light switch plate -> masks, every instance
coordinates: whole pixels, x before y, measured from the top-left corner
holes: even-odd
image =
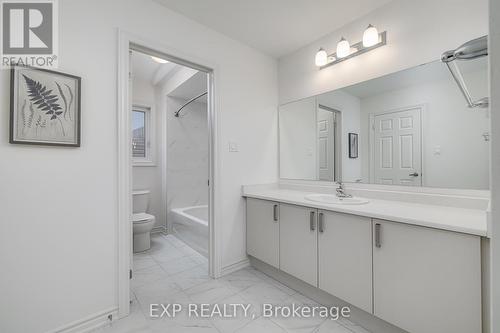
[[[434,155],[438,155],[437,156],[441,155],[441,147],[440,145],[436,145],[434,148]]]
[[[229,152],[238,152],[239,150],[238,144],[235,142],[229,142]]]

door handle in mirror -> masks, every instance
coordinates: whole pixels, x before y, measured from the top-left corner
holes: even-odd
[[[410,174],[409,175],[409,176],[416,177],[420,176],[419,175],[419,173],[418,172],[414,172]]]

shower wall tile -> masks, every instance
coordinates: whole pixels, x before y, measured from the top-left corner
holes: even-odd
[[[175,208],[202,205],[208,204],[208,169],[209,165],[208,160],[209,156],[208,151],[208,134],[207,103],[193,102],[182,110],[181,116],[177,118],[173,116],[173,110],[176,110],[186,102],[185,100],[171,97],[167,97],[167,208],[168,212],[167,221],[170,226],[172,220],[170,214],[170,209]]]

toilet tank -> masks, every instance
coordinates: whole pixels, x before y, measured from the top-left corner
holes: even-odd
[[[148,190],[135,190],[137,191],[133,191],[133,212],[134,214],[139,213],[144,213],[147,211],[149,198],[150,191]]]

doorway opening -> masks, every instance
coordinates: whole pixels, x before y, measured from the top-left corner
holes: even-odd
[[[123,33],[120,40],[119,85],[119,214],[121,223],[119,227],[119,278],[119,318],[128,315],[131,304],[149,306],[151,293],[169,287],[159,282],[176,280],[176,287],[189,288],[188,284],[219,277],[214,225],[215,144],[216,140],[214,92],[214,73],[212,69],[171,55],[167,50],[161,52],[142,41],[136,41]]]

